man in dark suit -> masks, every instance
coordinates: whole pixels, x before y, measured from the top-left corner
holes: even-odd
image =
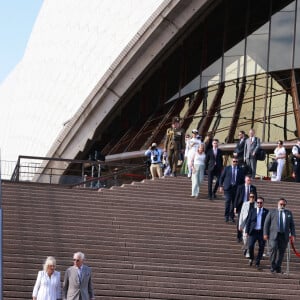
[[[225,167],[220,177],[219,183],[220,185],[220,192],[224,191],[225,201],[225,213],[224,211],[225,222],[232,221],[230,222],[235,222],[234,219],[234,203],[237,187],[239,185],[243,183],[244,181],[244,173],[242,168],[238,166],[238,159],[233,157],[232,161],[232,165],[230,166]]]
[[[241,167],[244,163],[244,150],[246,138],[245,133],[243,130],[241,130],[238,135],[239,139],[234,150],[234,156],[237,157],[238,161],[238,163]]]
[[[281,273],[281,267],[284,256],[289,240],[289,235],[291,235],[292,242],[294,242],[296,234],[295,231],[295,227],[292,212],[286,209],[285,209],[287,202],[284,198],[280,198],[278,202],[278,208],[270,211],[266,218],[264,226],[264,239],[269,241],[270,248],[271,254],[270,253],[271,272]]]
[[[251,176],[247,175],[245,177],[245,182],[237,187],[237,189],[234,202],[234,213],[237,217],[237,242],[242,242],[242,233],[239,229],[238,226],[239,222],[239,214],[240,214],[243,203],[249,200],[249,194],[251,193],[255,195],[255,200],[257,196],[257,191],[255,186],[253,184],[252,186]]]
[[[269,211],[263,207],[264,203],[264,197],[257,197],[257,206],[250,209],[247,220],[245,233],[249,236],[248,242],[249,256],[250,254],[249,261],[249,265],[252,266],[254,258],[254,248],[256,241],[258,241],[259,249],[256,257],[255,264],[256,268],[259,268],[260,264],[260,259],[261,261],[264,251],[265,245],[265,241],[263,237],[263,230],[266,217]]]
[[[218,148],[218,139],[213,139],[212,144],[212,148],[207,152],[206,159],[206,163],[208,178],[208,197],[211,201],[213,199],[211,198],[216,198],[216,193],[218,189],[219,185],[219,179],[222,171],[223,165],[223,155],[222,151]],[[216,176],[216,180],[214,188],[212,186],[213,180]]]

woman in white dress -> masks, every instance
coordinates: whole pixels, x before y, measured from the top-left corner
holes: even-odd
[[[249,257],[248,243],[248,236],[246,233],[246,224],[249,211],[252,207],[256,208],[257,206],[255,194],[254,194],[250,192],[248,201],[244,202],[242,206],[239,218],[239,230],[243,232],[244,253],[245,257]]]
[[[206,157],[204,149],[204,144],[200,144],[197,151],[195,151],[191,159],[190,167],[192,170],[192,192],[191,196],[194,197],[198,197],[200,189],[200,185],[203,181],[204,177],[205,165],[205,159]]]
[[[281,181],[282,174],[285,163],[286,153],[285,147],[283,147],[283,141],[279,140],[277,143],[277,146],[274,151],[275,156],[275,160],[277,161],[276,181]]]
[[[38,272],[38,275],[34,287],[32,295],[32,300],[54,300],[61,299],[61,287],[60,272],[55,270],[56,266],[56,261],[54,257],[51,256],[47,257],[43,266],[43,270]]]
[[[192,156],[193,158],[195,151],[196,153],[200,143],[201,144],[202,143],[200,139],[198,137],[197,139],[198,131],[197,129],[193,129],[192,132],[192,137],[189,142],[188,149],[187,157],[188,171],[188,176],[189,178],[193,175],[192,174],[191,164]]]

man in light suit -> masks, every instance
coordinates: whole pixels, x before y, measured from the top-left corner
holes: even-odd
[[[255,132],[254,129],[250,129],[249,132],[249,138],[246,140],[244,150],[244,160],[247,166],[251,169],[252,179],[254,179],[256,174],[257,159],[256,156],[257,151],[260,149],[260,139],[255,136]]]
[[[296,235],[295,232],[295,227],[292,212],[285,209],[287,202],[284,198],[280,198],[278,202],[278,208],[270,211],[266,218],[264,226],[264,239],[269,241],[270,248],[271,254],[270,253],[271,272],[281,273],[281,266],[284,256],[289,240],[289,236],[291,233],[291,239],[293,243]]]
[[[234,203],[237,187],[239,185],[243,183],[244,181],[244,173],[242,168],[238,166],[238,159],[233,157],[232,161],[232,165],[230,166],[225,167],[220,177],[220,192],[224,191],[225,201],[225,213],[224,211],[225,222],[226,222],[230,221],[234,223],[235,222],[234,217]]]
[[[76,252],[73,256],[74,265],[68,268],[65,273],[63,285],[63,300],[94,300],[94,295],[92,283],[92,275],[91,268],[83,264],[84,258],[84,254],[81,252]]]
[[[259,249],[256,258],[255,266],[258,270],[260,265],[260,259],[261,261],[264,251],[265,245],[265,241],[263,238],[263,230],[266,217],[269,211],[263,207],[264,203],[264,197],[258,197],[256,202],[257,206],[250,209],[246,223],[246,228],[245,232],[249,238],[248,240],[249,252],[249,265],[252,266],[254,258],[254,248],[256,241],[258,241]]]
[[[212,198],[216,198],[216,193],[218,189],[219,185],[219,180],[223,167],[223,154],[222,150],[218,148],[218,139],[213,139],[212,144],[212,148],[208,150],[207,154],[206,155],[206,165],[208,177],[208,199],[212,201]],[[213,187],[213,180],[216,176],[216,180],[214,188]]]

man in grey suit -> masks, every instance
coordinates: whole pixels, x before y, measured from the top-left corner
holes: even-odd
[[[246,164],[251,170],[251,176],[254,180],[256,173],[257,160],[256,155],[257,152],[260,148],[260,140],[259,138],[255,136],[255,132],[254,129],[251,128],[249,131],[249,138],[246,140],[244,150],[244,160]]]
[[[271,268],[271,272],[281,273],[281,266],[289,239],[289,234],[293,243],[296,235],[295,232],[295,227],[292,212],[285,209],[287,202],[284,198],[280,198],[278,202],[278,208],[270,211],[265,220],[264,227],[264,239],[269,240],[270,250],[271,252],[270,256]]]
[[[84,254],[81,252],[76,252],[73,256],[74,265],[68,268],[65,273],[63,285],[63,300],[94,300],[94,295],[92,283],[92,275],[91,268],[83,264],[84,260]]]

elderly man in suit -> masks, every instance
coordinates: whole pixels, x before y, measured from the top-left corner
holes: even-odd
[[[270,211],[266,218],[264,226],[264,239],[269,241],[270,248],[271,254],[270,253],[271,272],[281,273],[281,267],[284,256],[289,240],[289,235],[291,235],[292,242],[294,242],[296,234],[295,233],[295,227],[292,212],[286,209],[285,209],[287,202],[285,198],[280,198],[278,202],[278,208]]]
[[[226,222],[230,221],[234,223],[235,222],[234,217],[234,203],[237,187],[239,185],[243,183],[244,181],[244,173],[242,168],[238,166],[238,159],[233,157],[232,161],[232,165],[230,166],[225,167],[220,177],[219,183],[220,185],[220,192],[224,191],[225,201],[225,213],[224,211],[225,222]]]
[[[252,266],[254,258],[254,248],[256,241],[258,241],[259,249],[256,257],[255,266],[258,269],[260,265],[260,261],[263,255],[265,246],[265,241],[263,237],[263,230],[266,217],[269,211],[263,207],[264,203],[264,197],[258,197],[256,203],[258,207],[250,209],[246,223],[246,227],[245,231],[248,238],[249,260],[249,265]]]
[[[246,164],[251,170],[252,177],[254,180],[256,173],[257,160],[256,155],[257,152],[260,148],[260,140],[259,138],[255,136],[255,132],[254,129],[250,129],[249,132],[249,138],[246,140],[244,150],[244,160]]]
[[[83,264],[84,260],[84,254],[81,252],[76,252],[73,256],[74,265],[68,268],[65,273],[63,285],[63,300],[94,300],[94,295],[92,283],[92,275],[91,268]]]
[[[237,242],[242,242],[242,234],[240,230],[239,229],[239,217],[243,203],[248,201],[250,193],[254,194],[256,200],[257,195],[257,191],[255,186],[252,183],[251,176],[247,175],[245,177],[244,183],[239,185],[236,192],[234,203],[234,213],[237,217]]]
[[[206,163],[208,178],[208,196],[209,200],[212,200],[212,198],[216,198],[216,193],[218,189],[219,185],[219,180],[223,167],[223,152],[218,147],[218,139],[213,139],[212,144],[212,148],[208,150],[207,154],[206,155]],[[214,188],[213,187],[213,180],[216,176],[216,180]]]

